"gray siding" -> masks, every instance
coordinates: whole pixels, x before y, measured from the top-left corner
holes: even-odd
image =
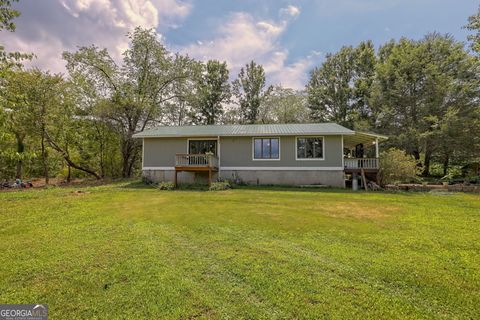
[[[221,137],[219,150],[220,152],[220,163],[221,167],[331,167],[341,168],[342,164],[342,136],[324,136],[324,160],[295,160],[295,136],[282,136],[280,139],[280,160],[253,160],[252,137]],[[144,150],[143,167],[174,167],[174,157],[176,153],[187,153],[187,138],[144,138]]]
[[[144,144],[143,154],[144,152],[143,165],[145,167],[174,167],[175,163],[175,154],[180,153],[187,153],[187,138],[143,138]]]
[[[324,136],[324,160],[296,160],[295,157],[296,152],[295,147],[295,141],[296,137],[292,136],[282,136],[280,139],[280,160],[253,160],[252,137],[222,137],[220,150],[221,156],[221,167],[342,167],[342,140],[341,136]]]

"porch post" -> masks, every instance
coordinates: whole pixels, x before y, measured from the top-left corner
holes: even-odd
[[[208,179],[209,187],[211,187],[212,181],[212,171],[210,167],[209,168],[208,172],[209,176],[209,181]]]
[[[375,145],[376,157],[378,160],[379,156],[379,141],[377,137],[375,140]]]

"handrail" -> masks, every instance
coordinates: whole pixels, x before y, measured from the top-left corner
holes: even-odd
[[[345,169],[379,169],[379,162],[378,158],[345,158],[344,161],[344,165]]]
[[[175,154],[175,167],[205,167],[218,168],[218,157],[212,154]]]

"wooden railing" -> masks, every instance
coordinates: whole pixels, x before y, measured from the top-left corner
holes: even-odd
[[[205,167],[218,168],[218,157],[212,154],[175,154],[175,167]]]
[[[345,169],[362,169],[360,168],[367,169],[379,169],[379,163],[378,158],[346,158],[345,157],[344,162]]]

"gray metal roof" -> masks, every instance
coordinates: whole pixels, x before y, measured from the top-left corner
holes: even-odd
[[[346,128],[335,123],[314,123],[310,124],[263,124],[241,125],[206,125],[184,126],[165,126],[149,129],[134,135],[134,138],[163,137],[203,137],[226,136],[264,136],[275,135],[279,136],[298,135],[353,135],[354,131]]]

